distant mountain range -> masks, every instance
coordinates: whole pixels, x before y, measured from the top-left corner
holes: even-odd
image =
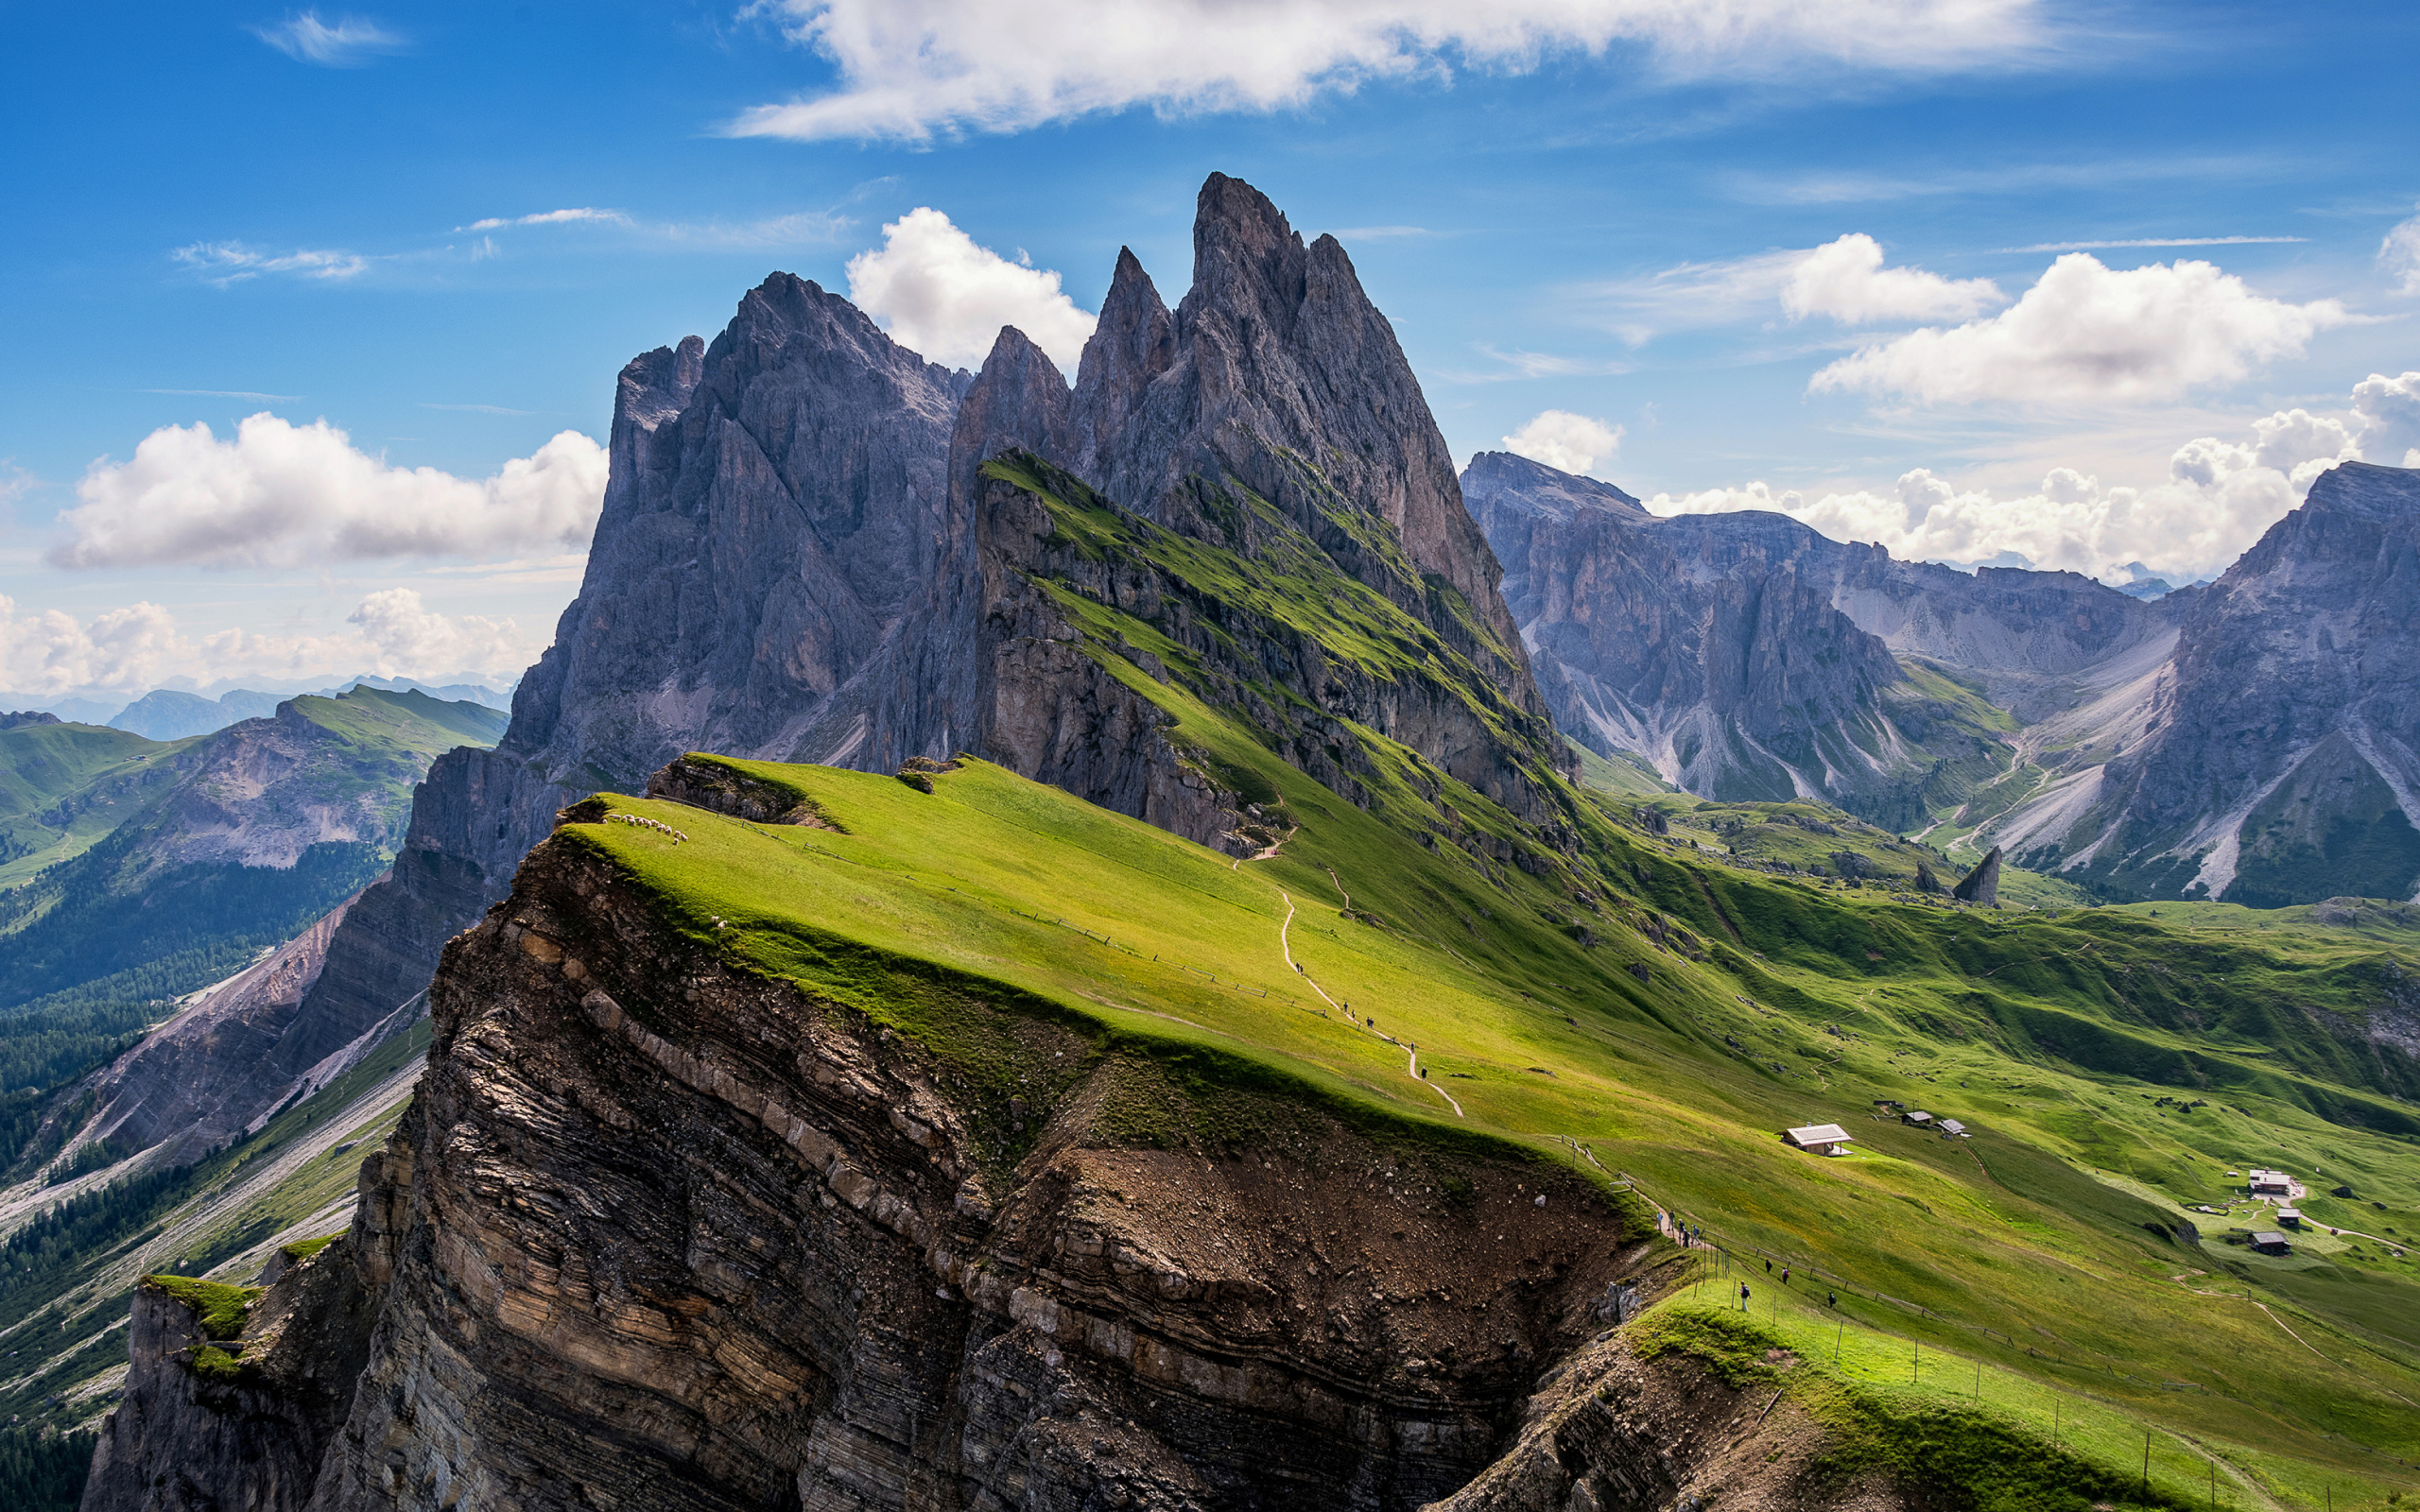
[[[51,713],[62,721],[94,724],[130,731],[155,741],[171,741],[212,732],[246,719],[269,716],[281,702],[299,695],[295,692],[267,692],[243,688],[231,689],[214,697],[190,691],[158,688],[121,705],[89,696],[54,697],[0,692],[0,711]],[[485,683],[461,681],[441,684],[364,675],[301,691],[316,696],[335,697],[356,686],[393,692],[419,692],[439,700],[471,702],[509,712],[513,688],[497,689]]]
[[[2120,588],[2065,573],[1900,562],[1876,546],[1838,543],[1782,515],[1755,511],[1657,518],[1614,487],[1497,452],[1475,456],[1462,477],[1465,497],[1506,569],[1505,593],[1560,727],[1599,755],[1631,754],[1687,792],[1729,799],[1822,799],[1896,830],[2007,852],[2114,899],[2216,899],[2271,906],[2348,894],[2409,899],[2420,885],[2420,701],[2414,701],[2412,606],[2420,600],[2420,473],[2342,463],[2215,584],[2173,589],[2143,573]]]
[[[506,716],[485,705],[358,687],[332,699],[304,695],[283,701],[270,716],[247,719],[207,735],[165,743],[102,727],[42,720],[0,730],[0,1100],[158,1015],[158,1003],[226,977],[343,902],[386,869],[401,843],[414,786],[441,750],[496,740]],[[276,1037],[271,1033],[246,1054],[221,1036],[220,1051],[247,1069]],[[221,1069],[221,1089],[240,1082],[250,1070]]]

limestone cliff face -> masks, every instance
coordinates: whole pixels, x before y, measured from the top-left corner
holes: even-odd
[[[340,1244],[292,1265],[250,1307],[241,1341],[213,1339],[192,1310],[152,1282],[137,1286],[128,1344],[130,1367],[123,1400],[104,1421],[82,1505],[91,1512],[208,1512],[232,1507],[251,1512],[299,1512],[310,1503],[320,1464],[344,1418],[370,1346],[374,1309],[352,1258]]]
[[[829,1508],[1422,1506],[1470,1482],[1510,1440],[1538,1372],[1613,1319],[1616,1292],[1647,1246],[1592,1188],[1548,1167],[1376,1146],[1301,1105],[1271,1106],[1270,1138],[1255,1149],[1129,1146],[1105,1131],[1104,1109],[1181,1095],[1147,1062],[1111,1056],[1067,1027],[964,1003],[1011,1068],[990,1081],[851,1010],[727,969],[583,852],[549,845],[531,856],[511,897],[451,947],[435,988],[430,1074],[386,1154],[369,1162],[354,1229],[317,1263],[376,1313],[365,1364],[343,1323],[245,1340],[262,1383],[357,1378],[340,1431],[280,1436],[211,1488],[221,1505],[243,1505],[246,1487],[317,1478],[310,1507]],[[143,1505],[134,1468],[160,1446],[210,1442],[217,1410],[168,1368],[138,1365],[89,1512]],[[284,1420],[272,1400],[241,1410]]]
[[[2274,525],[2216,583],[2197,594],[2138,744],[2100,772],[2094,803],[2074,805],[2068,822],[2036,828],[2028,864],[2055,864],[2121,892],[2160,897],[2208,897],[2269,907],[2341,895],[2409,899],[2420,885],[2420,472],[2347,462],[2316,480],[2304,506]]]
[[[1168,717],[1106,672],[1032,578],[1060,568],[1038,558],[1028,512],[977,475],[984,461],[1017,447],[1063,464],[1133,511],[1233,550],[1253,546],[1237,490],[1266,498],[1340,568],[1405,609],[1479,671],[1513,736],[1431,687],[1358,685],[1293,646],[1284,674],[1332,720],[1361,720],[1539,823],[1555,816],[1525,768],[1568,766],[1497,591],[1495,561],[1465,510],[1444,445],[1395,340],[1332,237],[1306,246],[1256,190],[1215,175],[1201,195],[1194,287],[1172,316],[1127,254],[1073,388],[1020,333],[1005,332],[979,379],[924,363],[837,295],[786,274],[750,292],[721,335],[641,355],[620,374],[611,442],[612,473],[582,590],[516,695],[511,725],[495,751],[458,750],[439,760],[419,790],[395,870],[354,903],[292,1024],[315,1044],[346,1044],[421,991],[444,942],[497,899],[558,810],[600,788],[631,788],[687,749],[877,768],[966,749],[1208,845],[1233,846],[1239,801],[1167,742]]]
[[[1960,728],[1956,711],[1911,683],[1899,659],[1926,662],[1980,684],[1995,700],[2032,718],[2076,704],[2097,673],[2148,648],[2162,655],[2180,604],[2139,602],[2076,575],[1987,569],[1975,575],[1893,559],[1879,546],[1838,543],[1782,515],[1752,511],[1657,518],[1614,488],[1500,452],[1477,455],[1464,474],[1465,496],[1506,568],[1505,593],[1562,728],[1596,749],[1635,751],[1679,785],[1706,796],[1739,799],[1824,798],[1886,823],[1910,822],[1944,796],[1926,789],[1944,766],[1993,770],[1997,738]]]

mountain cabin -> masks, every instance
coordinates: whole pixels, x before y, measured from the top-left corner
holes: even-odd
[[[1836,1124],[1824,1124],[1789,1128],[1781,1134],[1783,1142],[1800,1149],[1825,1156],[1841,1154],[1853,1137]]]

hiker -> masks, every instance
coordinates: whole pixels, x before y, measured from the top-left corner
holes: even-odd
[[[1785,1266],[1780,1273],[1780,1279],[1782,1285],[1788,1286],[1789,1280],[1789,1267]]]
[[[1750,1301],[1750,1288],[1747,1282],[1741,1282],[1739,1293],[1741,1305],[1743,1312],[1748,1309]]]
[[[1836,1309],[1837,1305],[1837,1300],[1836,1294],[1827,1291],[1826,1307]]]
[[[1772,1274],[1773,1268],[1772,1263],[1770,1259],[1766,1259],[1764,1263],[1767,1274]]]

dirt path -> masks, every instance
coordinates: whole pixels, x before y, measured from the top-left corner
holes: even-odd
[[[1444,1099],[1460,1118],[1466,1116],[1458,1101],[1441,1087],[1421,1075],[1415,1048],[1399,1042],[1366,1026],[1342,1005],[1329,995],[1290,954],[1290,924],[1297,911],[1289,894],[1280,886],[1280,896],[1286,902],[1287,912],[1280,933],[1281,954],[1289,969],[1294,970],[1321,999],[1342,1014],[1355,1028],[1405,1049],[1408,1056],[1407,1075]]]

